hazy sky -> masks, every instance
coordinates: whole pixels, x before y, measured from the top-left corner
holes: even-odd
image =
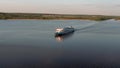
[[[23,12],[28,13],[26,12],[33,13],[49,13],[64,14],[90,14],[105,15],[120,15],[120,0],[0,0],[0,12]]]

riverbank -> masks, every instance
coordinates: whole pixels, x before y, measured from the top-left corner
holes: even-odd
[[[32,13],[0,13],[0,19],[8,20],[9,19],[32,19],[33,21],[33,19],[37,20],[35,19],[40,20],[52,20],[50,19],[55,20],[53,19],[59,20],[63,19],[64,20],[72,19],[76,19],[80,20],[78,19],[83,20],[92,20],[101,21],[111,19],[120,20],[120,16],[111,16],[97,15],[75,15],[61,14],[46,14]]]

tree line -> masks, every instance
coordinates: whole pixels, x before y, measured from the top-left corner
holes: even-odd
[[[60,14],[46,14],[32,13],[0,13],[0,19],[77,19],[90,20],[98,20],[99,21],[111,19],[115,19],[120,20],[120,16],[111,16],[97,15],[74,15]]]

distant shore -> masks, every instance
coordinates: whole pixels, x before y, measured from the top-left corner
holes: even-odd
[[[11,19],[20,19],[18,20],[22,19],[26,19],[24,20],[28,19],[31,20],[29,19],[34,20],[67,20],[72,19],[75,20],[73,19],[78,20],[93,20],[100,21],[107,20],[111,19],[120,20],[120,16],[111,16],[97,15],[75,15],[61,14],[46,14],[32,13],[0,13],[0,19],[8,20]]]

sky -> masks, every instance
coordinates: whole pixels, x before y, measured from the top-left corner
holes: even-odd
[[[14,13],[12,12],[21,13],[45,13],[60,14],[82,14],[97,15],[115,15],[120,16],[120,0],[0,0],[0,12],[8,12],[12,13],[10,12]]]

